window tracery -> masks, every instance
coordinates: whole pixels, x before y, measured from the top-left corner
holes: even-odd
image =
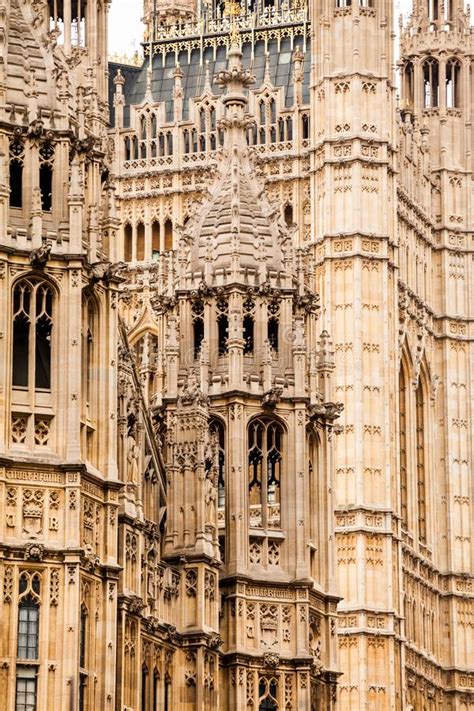
[[[20,573],[19,584],[17,652],[15,706],[16,711],[36,711],[37,695],[37,667],[28,665],[28,662],[39,660],[39,633],[41,594],[41,574],[35,571],[24,571]]]
[[[423,85],[424,107],[427,108],[434,108],[439,106],[439,68],[438,61],[433,58],[429,58],[422,64],[423,80]]]
[[[280,707],[278,701],[278,678],[275,676],[269,678],[265,677],[260,677],[259,682],[259,711],[277,711]]]
[[[19,587],[18,628],[17,655],[18,659],[23,660],[34,660],[38,659],[39,653],[39,619],[40,603],[41,577],[39,573],[25,571],[20,574]]]
[[[280,125],[280,133],[286,134],[290,125],[285,123],[285,119],[281,118],[281,123],[277,123],[277,115],[275,98],[267,91],[258,100],[256,106],[257,125],[248,131],[247,137],[249,143],[262,145],[270,143],[275,143],[277,140],[277,129]]]
[[[207,100],[201,104],[199,111],[199,144],[198,142],[199,151],[212,151],[216,150],[218,141],[216,114],[216,109],[214,104]]]
[[[280,517],[280,492],[282,465],[283,428],[276,420],[258,418],[250,423],[248,429],[248,478],[250,521],[250,526],[260,528],[279,528],[281,524]]]
[[[12,365],[12,381],[13,387],[49,391],[51,387],[51,359],[53,316],[53,290],[46,282],[29,277],[16,283],[13,290],[13,342]]]

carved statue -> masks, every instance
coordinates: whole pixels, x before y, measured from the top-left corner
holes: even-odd
[[[138,466],[139,452],[139,448],[137,444],[136,440],[133,434],[129,433],[127,440],[127,482],[138,483],[139,471]]]

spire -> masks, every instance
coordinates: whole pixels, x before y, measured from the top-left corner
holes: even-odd
[[[274,217],[274,213],[256,177],[246,138],[246,131],[253,122],[246,114],[248,99],[246,93],[255,80],[251,72],[243,67],[238,35],[233,32],[227,68],[218,73],[214,81],[225,90],[221,99],[224,109],[224,116],[218,124],[224,135],[224,146],[214,186],[210,188],[208,201],[186,231],[184,238],[191,249],[189,253],[188,274],[193,274],[193,278],[205,278],[211,282],[217,272],[224,273],[229,281],[256,280],[259,284],[268,279],[269,273],[282,273],[283,259],[279,227]],[[202,274],[202,264],[206,264],[206,275]]]
[[[238,146],[243,149],[246,144],[245,131],[249,123],[245,116],[248,100],[245,91],[255,82],[255,78],[249,70],[244,70],[242,64],[242,54],[238,38],[234,36],[228,55],[228,65],[227,69],[220,71],[215,78],[215,83],[224,88],[225,92],[222,102],[225,108],[225,117],[221,122],[221,126],[224,130],[224,147],[229,148],[233,146]]]

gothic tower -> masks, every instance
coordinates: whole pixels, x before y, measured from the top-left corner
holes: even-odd
[[[0,397],[0,576],[2,581],[0,659],[0,689],[6,709],[83,708],[114,708],[115,662],[111,641],[115,639],[116,617],[118,474],[116,460],[116,280],[106,260],[107,242],[114,237],[113,196],[109,190],[107,145],[106,4],[92,0],[48,4],[3,0],[0,4],[0,268],[1,285]]]
[[[308,288],[308,270],[303,251],[295,248],[290,230],[272,209],[257,178],[247,144],[247,132],[252,124],[246,114],[248,100],[244,92],[255,80],[242,66],[240,49],[234,44],[228,52],[228,66],[217,74],[216,83],[224,88],[223,117],[217,127],[222,133],[223,145],[214,176],[200,210],[176,233],[177,250],[161,257],[150,281],[154,295],[149,302],[149,316],[140,316],[129,336],[133,340],[143,318],[153,319],[164,360],[160,365],[162,389],[155,404],[167,471],[167,511],[163,537],[163,561],[172,566],[185,594],[177,595],[175,618],[179,644],[174,653],[175,676],[169,697],[183,709],[242,708],[274,708],[286,705],[333,708],[336,677],[334,662],[336,598],[332,562],[332,492],[331,469],[334,423],[341,409],[331,401],[332,352],[328,335],[317,328],[318,296]]]
[[[339,584],[338,656],[340,677],[338,710],[373,709],[380,711],[401,707],[399,669],[400,607],[398,585],[398,510],[396,476],[397,459],[392,445],[396,419],[397,332],[396,309],[397,302],[395,180],[395,98],[393,80],[392,1],[349,2],[317,0],[313,3],[311,19],[313,33],[311,118],[312,124],[312,236],[316,267],[316,286],[322,301],[321,324],[333,335],[335,358],[334,384],[335,396],[343,402],[342,429],[335,452],[336,567]]]
[[[400,65],[402,80],[399,144],[398,256],[399,300],[399,386],[398,390],[399,469],[403,614],[406,646],[402,657],[408,708],[419,708],[427,696],[432,708],[466,709],[472,701],[467,692],[472,682],[467,673],[472,664],[472,633],[468,619],[472,612],[471,585],[464,576],[472,570],[472,454],[467,445],[472,419],[473,393],[469,375],[473,356],[472,335],[473,301],[469,283],[472,278],[472,207],[472,83],[471,68],[473,49],[470,21],[461,2],[435,3],[416,3],[407,26],[402,32]]]

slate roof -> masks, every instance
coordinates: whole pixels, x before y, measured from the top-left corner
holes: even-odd
[[[204,90],[206,60],[208,61],[211,79],[227,65],[227,47],[217,47],[215,61],[213,48],[205,48],[201,62],[200,49],[193,49],[189,56],[187,51],[182,51],[178,57],[183,76],[182,83],[185,96],[183,118],[189,118],[189,99],[200,96]],[[267,44],[270,68],[270,77],[275,87],[283,87],[285,92],[285,106],[290,107],[293,103],[293,86],[292,77],[293,69],[291,43],[290,38],[282,38],[279,50],[277,40],[270,40]],[[110,64],[110,91],[111,123],[114,122],[113,96],[114,90],[113,79],[119,66],[125,78],[124,94],[125,98],[124,125],[128,127],[130,118],[130,105],[141,104],[145,95],[148,59],[141,68],[120,65],[115,63]],[[168,53],[163,64],[162,54],[153,57],[152,93],[156,102],[165,101],[167,121],[173,121],[173,71],[176,65],[175,53]],[[242,48],[244,67],[249,68],[256,77],[254,89],[259,87],[263,81],[265,65],[265,41],[257,41],[254,46],[253,57],[251,43],[245,43]],[[303,103],[309,103],[310,58],[310,43],[308,38],[306,45],[304,64]],[[293,46],[303,49],[304,41],[302,37],[293,40]],[[213,84],[212,89],[217,94],[221,93],[220,88]]]

